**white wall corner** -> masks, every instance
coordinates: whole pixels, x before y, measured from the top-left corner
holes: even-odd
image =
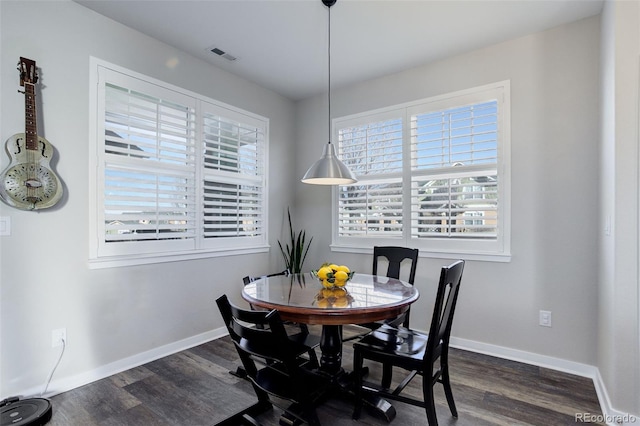
[[[603,419],[593,419],[596,421],[612,426],[640,425],[640,417],[635,416],[627,413],[621,412],[613,408],[605,385],[599,370],[596,368],[595,373],[595,377],[593,378],[594,384],[596,390],[603,415]]]
[[[596,413],[583,413],[587,415],[593,415],[593,421],[617,426],[624,425],[640,425],[640,419],[632,415],[618,411],[613,408],[598,368],[594,366],[539,354],[484,343],[460,338],[451,337],[450,346],[460,349],[537,366],[592,379],[602,413],[601,417]]]

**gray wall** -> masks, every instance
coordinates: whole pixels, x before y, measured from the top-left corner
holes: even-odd
[[[202,260],[95,270],[88,269],[89,232],[88,217],[88,147],[93,141],[89,134],[89,57],[93,56],[270,118],[270,244],[274,247],[281,236],[283,214],[293,202],[293,172],[289,166],[294,134],[294,104],[289,100],[122,26],[70,1],[1,1],[1,109],[0,138],[4,141],[13,134],[24,131],[24,97],[18,93],[19,83],[16,64],[21,56],[36,60],[41,70],[41,132],[57,149],[58,160],[55,169],[64,182],[67,195],[61,205],[53,210],[34,212],[18,211],[0,203],[0,215],[11,218],[12,235],[0,237],[1,263],[0,323],[1,345],[0,395],[4,397],[35,388],[40,391],[59,353],[59,348],[51,349],[51,330],[67,327],[68,346],[53,381],[95,372],[128,357],[143,359],[146,352],[190,338],[223,326],[214,303],[216,297],[225,292],[238,299],[242,276],[282,267],[279,252]],[[9,163],[2,148],[2,170]],[[177,61],[175,68],[167,66],[168,61]]]
[[[350,87],[333,89],[332,110],[334,117],[351,114],[507,79],[511,81],[512,262],[504,263],[471,261],[467,263],[453,334],[458,338],[592,365],[596,364],[597,288],[597,238],[598,208],[599,18],[595,17],[536,34],[510,41]],[[370,255],[330,252],[331,189],[297,184],[296,204],[304,213],[304,226],[318,241],[310,258],[350,263],[355,270],[370,271]],[[298,141],[303,144],[296,151],[299,177],[318,156],[326,139],[326,95],[300,102],[298,106]],[[423,293],[412,309],[412,326],[428,328],[438,270],[447,260],[420,258],[416,284]],[[540,309],[553,311],[553,328],[538,326],[538,313]]]

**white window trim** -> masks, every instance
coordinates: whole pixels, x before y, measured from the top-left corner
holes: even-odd
[[[90,57],[89,126],[89,245],[88,267],[94,269],[160,263],[247,254],[265,252],[269,252],[268,235],[268,186],[269,148],[269,119],[249,112],[176,86],[94,57]],[[166,88],[196,99],[198,103],[205,102],[227,110],[234,114],[239,114],[265,123],[264,177],[265,185],[265,194],[263,202],[264,222],[263,237],[250,246],[234,247],[232,243],[217,247],[210,247],[187,251],[170,251],[148,254],[133,254],[106,256],[99,256],[99,243],[103,237],[100,233],[99,218],[99,200],[104,188],[98,188],[100,181],[99,174],[101,169],[99,163],[98,138],[104,138],[104,134],[97,134],[101,127],[98,122],[99,82],[99,71],[101,67]]]
[[[339,238],[338,233],[338,213],[339,187],[332,187],[332,241],[330,248],[335,252],[363,253],[371,254],[375,245],[400,245],[419,248],[419,257],[451,259],[460,258],[471,260],[499,262],[511,262],[511,158],[510,81],[506,80],[473,88],[445,94],[338,118],[332,119],[332,130],[333,140],[338,140],[338,128],[348,126],[347,122],[362,122],[366,116],[375,116],[377,121],[380,117],[392,117],[394,111],[405,110],[402,115],[404,132],[403,137],[405,147],[409,146],[410,133],[408,129],[411,112],[415,107],[428,103],[438,110],[442,103],[449,103],[456,97],[483,100],[483,93],[502,91],[502,110],[499,115],[499,130],[501,134],[501,142],[498,148],[498,164],[500,177],[499,196],[502,201],[499,206],[502,218],[499,230],[499,248],[488,251],[484,246],[473,241],[459,241],[463,245],[444,249],[440,248],[434,249],[428,247],[430,239],[418,242],[410,237],[410,233],[406,229],[403,237],[393,238]],[[409,167],[403,167],[403,182],[411,182],[411,171]],[[408,149],[403,149],[404,161],[407,161]],[[410,203],[410,197],[403,197],[403,203]]]

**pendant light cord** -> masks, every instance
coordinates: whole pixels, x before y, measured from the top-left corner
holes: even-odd
[[[328,143],[331,144],[331,111],[331,10],[331,6],[328,6],[328,137]]]

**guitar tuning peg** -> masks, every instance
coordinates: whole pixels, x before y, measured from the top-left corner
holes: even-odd
[[[17,90],[19,93],[25,94],[25,91]]]

